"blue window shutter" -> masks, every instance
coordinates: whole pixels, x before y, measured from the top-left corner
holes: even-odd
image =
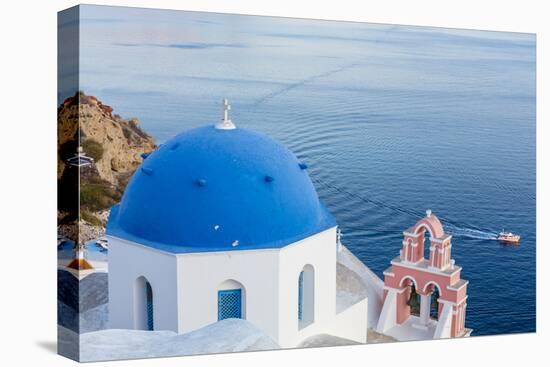
[[[299,276],[298,283],[298,320],[302,320],[303,297],[303,295],[304,272],[302,271],[301,271]]]
[[[153,308],[153,297],[152,290],[151,286],[149,282],[146,282],[146,304],[147,326],[147,330],[151,330],[150,331],[154,330]]]
[[[242,293],[241,289],[230,289],[228,290],[222,290],[218,291],[218,320],[221,320],[229,318],[242,318]]]

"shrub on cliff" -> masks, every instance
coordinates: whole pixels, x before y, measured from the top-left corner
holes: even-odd
[[[103,147],[100,143],[95,140],[91,139],[87,139],[82,142],[82,147],[84,152],[89,156],[93,158],[96,162],[100,160],[103,156],[104,152],[104,148]]]
[[[98,218],[93,214],[85,210],[81,210],[80,214],[82,219],[90,224],[94,226],[102,226],[102,223],[100,219]]]
[[[80,206],[91,211],[96,211],[109,208],[121,199],[121,193],[108,182],[99,178],[89,179],[80,183]]]

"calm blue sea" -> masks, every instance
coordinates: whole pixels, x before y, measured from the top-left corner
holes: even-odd
[[[232,103],[232,120],[239,126],[260,130],[283,142],[310,166],[310,174],[320,195],[343,229],[345,244],[380,276],[401,247],[402,231],[415,223],[429,207],[443,220],[447,231],[453,234],[453,256],[463,269],[463,277],[470,281],[466,324],[478,335],[535,331],[535,51],[535,36],[531,34],[504,33],[401,26],[134,9],[84,6],[81,13],[80,88],[110,105],[123,117],[139,117],[143,128],[161,142],[186,129],[216,122],[221,116],[221,99],[227,97]],[[493,239],[503,227],[522,235],[519,247],[503,246]],[[71,91],[62,91],[60,100]]]

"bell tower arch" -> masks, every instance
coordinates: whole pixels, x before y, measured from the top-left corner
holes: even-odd
[[[435,338],[457,337],[468,335],[472,331],[465,328],[466,292],[468,281],[460,279],[461,267],[456,266],[451,254],[451,234],[446,234],[440,221],[431,211],[427,209],[425,217],[421,219],[413,226],[403,232],[402,246],[399,256],[392,261],[390,267],[384,273],[384,280],[385,286],[383,307],[377,327],[377,331],[391,334],[393,328],[410,328],[410,333],[420,330],[424,336]],[[412,283],[409,279],[414,279],[414,290],[420,297],[420,312],[418,316],[411,314],[411,301]],[[429,255],[425,257],[425,248]],[[428,233],[429,241],[425,241]]]

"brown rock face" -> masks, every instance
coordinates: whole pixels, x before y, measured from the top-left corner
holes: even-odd
[[[58,233],[80,244],[103,235],[108,214],[111,206],[120,200],[121,196],[130,177],[142,161],[141,154],[150,152],[157,147],[153,138],[141,129],[137,118],[125,119],[113,114],[113,108],[104,104],[95,97],[80,92],[66,99],[58,110]],[[78,167],[68,166],[65,162],[76,154],[80,145],[87,156],[94,159],[91,165]]]
[[[87,140],[91,140],[102,148],[101,158],[95,160],[95,166],[101,178],[116,186],[124,186],[128,178],[142,161],[141,154],[145,152],[151,152],[156,146],[154,139],[140,128],[138,120],[134,118],[130,119],[124,119],[112,114],[113,108],[104,104],[95,97],[86,95],[81,92],[76,95],[65,100],[58,110],[58,146],[62,147],[68,143],[78,141],[78,129],[80,129],[80,145],[85,145]],[[58,154],[58,179],[63,174],[64,166],[63,157]]]

